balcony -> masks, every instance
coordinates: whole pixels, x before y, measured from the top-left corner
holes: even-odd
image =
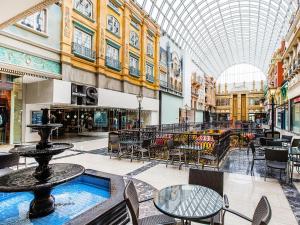
[[[150,74],[146,73],[146,80],[152,83],[154,82],[154,78],[152,74]]]
[[[161,90],[162,90],[169,93],[175,94],[181,96],[182,94],[182,90],[181,86],[177,86],[173,85],[170,83],[164,80],[160,80],[160,84]]]
[[[119,60],[116,60],[110,57],[106,56],[105,58],[105,62],[106,66],[112,69],[119,71],[121,71],[121,64]]]
[[[164,80],[160,80],[160,86],[163,87],[167,88],[168,86],[168,82]]]
[[[140,75],[140,70],[134,67],[130,66],[129,69],[130,76],[131,75],[137,77],[141,76]]]
[[[77,56],[88,60],[91,61],[95,61],[96,57],[96,52],[91,49],[74,42],[72,42],[72,53]]]

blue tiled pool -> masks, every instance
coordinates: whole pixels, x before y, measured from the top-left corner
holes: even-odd
[[[51,191],[55,199],[55,212],[45,217],[29,220],[28,217],[29,204],[33,198],[33,194],[29,192],[11,193],[6,193],[0,192],[0,225],[7,225],[59,225],[65,223],[96,205],[110,198],[110,180],[99,178],[88,175],[82,175],[76,179],[56,187]]]

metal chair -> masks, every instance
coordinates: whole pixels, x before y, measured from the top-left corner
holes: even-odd
[[[168,216],[162,214],[160,215],[156,215],[139,219],[139,204],[147,201],[152,200],[152,198],[143,201],[139,201],[138,198],[137,192],[134,185],[132,180],[130,180],[126,186],[124,192],[124,196],[126,203],[131,215],[132,223],[134,225],[150,225],[163,224],[167,225],[176,224],[175,219]]]
[[[259,150],[258,152],[253,142],[250,142],[249,146],[250,146],[253,158],[252,157],[251,173],[253,173],[254,162],[257,161],[261,160],[265,160],[265,156],[263,151]]]
[[[274,146],[281,147],[282,146],[282,142],[278,141],[267,140],[266,142],[266,146]]]
[[[173,165],[174,159],[175,158],[179,158],[179,169],[181,168],[182,162],[182,156],[184,156],[184,154],[180,149],[176,149],[174,143],[174,141],[172,140],[168,140],[167,143],[167,150],[168,154],[167,155],[168,159],[167,157],[166,167],[168,166],[168,162],[171,160]]]
[[[291,146],[292,147],[300,147],[300,139],[296,138],[294,139],[293,140]]]
[[[274,135],[273,137],[272,131],[266,131],[265,133],[265,137],[268,138],[280,138],[280,132],[278,131],[274,131]]]
[[[111,134],[109,135],[109,139],[108,148],[110,157],[110,159],[115,152],[117,155],[117,157],[121,157],[120,156],[122,152],[122,148],[120,144],[120,136],[119,138],[118,134]]]
[[[148,155],[148,159],[150,162],[150,151],[151,139],[145,139],[144,141],[143,139],[142,145],[136,145],[132,146],[131,157],[131,163],[135,154],[138,154],[139,159],[144,159],[144,154],[147,153]]]
[[[223,208],[223,210],[227,212],[235,215],[241,218],[250,222],[251,224],[252,225],[265,225],[269,224],[270,221],[272,216],[272,212],[271,207],[267,198],[268,197],[262,196],[257,206],[253,215],[252,219],[234,210],[227,208]],[[224,215],[223,217],[223,225],[224,223]]]
[[[5,153],[2,155],[1,153],[0,158],[0,169],[3,169],[11,167],[16,166],[18,167],[20,156],[16,154],[9,153]]]
[[[228,198],[227,198],[226,194],[223,193],[224,181],[224,173],[219,171],[200,170],[198,169],[190,169],[189,172],[189,184],[199,185],[210,188],[218,193],[224,198],[224,202],[225,208],[228,208],[229,206]],[[213,224],[215,225],[222,224],[222,219],[223,215],[221,215],[225,212],[220,211],[218,214],[213,217]],[[192,221],[195,222],[205,224],[211,224],[211,218],[207,218],[209,219],[198,220]]]
[[[284,139],[288,140],[289,143],[291,143],[293,138],[293,136],[286,135],[282,135],[282,139]]]
[[[275,150],[266,148],[265,153],[266,162],[265,167],[265,175],[264,180],[266,180],[267,170],[269,168],[274,169],[278,169],[280,172],[280,180],[281,178],[281,172],[282,170],[286,170],[288,165],[288,150]]]

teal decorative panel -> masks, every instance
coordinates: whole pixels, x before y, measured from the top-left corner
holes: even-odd
[[[60,63],[48,60],[35,56],[18,51],[7,48],[0,46],[0,62],[11,64],[13,65],[25,67],[31,69],[37,70],[41,72],[46,72],[55,74],[60,75],[61,73],[61,65]]]

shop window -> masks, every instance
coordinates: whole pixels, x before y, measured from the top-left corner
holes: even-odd
[[[154,81],[153,66],[147,63],[146,66],[146,77],[147,81],[151,82],[155,82]]]
[[[26,17],[18,23],[26,27],[42,33],[46,33],[47,31],[46,27],[47,23],[47,13],[46,9],[45,9],[41,11],[27,17]]]
[[[107,20],[107,30],[114,34],[118,36],[120,36],[120,24],[118,20],[113,16],[112,15],[108,15]]]
[[[72,48],[72,52],[77,55],[85,58],[94,60],[95,58],[95,51],[92,50],[92,34],[86,32],[76,27],[74,29],[74,34]]]
[[[138,58],[131,55],[129,57],[130,71],[129,71],[131,75],[139,77],[140,73],[139,68],[139,60]]]
[[[147,51],[146,51],[148,56],[152,57],[152,59],[154,54],[153,51],[153,42],[152,41],[148,41],[147,46]]]
[[[300,102],[292,102],[291,113],[292,117],[291,118],[291,125],[292,131],[297,132],[295,133],[300,133]]]
[[[130,45],[136,48],[139,48],[139,37],[137,33],[133,31],[130,31]]]
[[[117,70],[121,70],[121,66],[119,56],[119,47],[112,43],[108,42],[107,44],[106,51],[106,66],[113,69]]]
[[[91,1],[87,0],[75,0],[74,3],[74,8],[83,15],[91,19],[92,19],[92,17],[93,5]]]

